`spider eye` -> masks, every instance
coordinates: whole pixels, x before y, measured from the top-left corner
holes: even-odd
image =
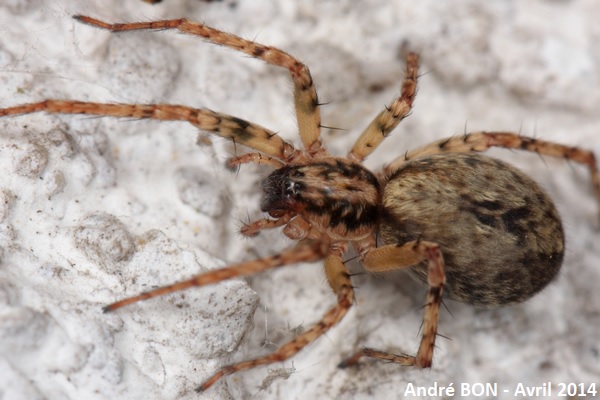
[[[297,182],[289,180],[285,182],[284,195],[289,198],[292,197],[296,197],[301,189],[302,185]]]
[[[298,201],[301,201],[301,193],[305,188],[305,184],[296,176],[295,180],[293,175],[296,171],[289,167],[285,167],[274,171],[263,182],[264,197],[261,206],[262,211],[268,212],[279,211],[290,211]]]

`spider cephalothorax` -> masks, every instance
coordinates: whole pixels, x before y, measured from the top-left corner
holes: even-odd
[[[342,319],[354,302],[354,292],[349,272],[342,258],[350,245],[354,246],[365,269],[370,272],[411,269],[428,284],[420,344],[416,355],[397,354],[365,348],[341,363],[342,367],[356,363],[361,357],[371,357],[409,366],[431,367],[442,294],[446,284],[449,293],[460,300],[483,305],[495,305],[525,300],[544,287],[556,274],[564,253],[564,239],[560,218],[550,198],[529,178],[515,168],[491,158],[472,154],[495,147],[524,150],[575,161],[590,168],[595,197],[600,201],[600,179],[594,154],[590,151],[526,137],[510,132],[477,132],[441,140],[405,153],[374,174],[360,164],[410,112],[416,92],[419,58],[417,54],[407,53],[405,75],[400,95],[373,120],[358,138],[346,158],[332,157],[321,144],[319,102],[308,68],[292,56],[276,48],[266,46],[184,19],[118,24],[111,24],[85,16],[75,16],[77,20],[99,28],[116,31],[175,29],[233,49],[288,70],[294,84],[294,101],[303,150],[296,149],[272,131],[242,119],[208,110],[168,104],[107,104],[66,100],[48,100],[1,109],[0,116],[40,112],[186,121],[199,128],[255,150],[228,161],[230,167],[249,162],[271,166],[275,169],[263,184],[264,196],[260,208],[270,216],[245,225],[240,232],[247,236],[257,235],[261,230],[283,227],[283,234],[300,241],[296,246],[273,256],[240,263],[110,304],[103,309],[111,311],[135,302],[195,286],[200,286],[301,262],[324,260],[325,276],[338,302],[314,325],[270,354],[224,367],[204,382],[197,390],[205,390],[224,376],[239,371],[288,359],[322,335]],[[378,235],[382,243],[377,247]]]
[[[264,197],[261,206],[262,211],[275,217],[289,212],[300,215],[316,230],[325,234],[333,240],[359,240],[370,234],[378,223],[381,200],[380,185],[376,177],[368,170],[358,163],[346,159],[329,157],[316,159],[313,163],[297,165],[289,165],[274,171],[263,182]]]

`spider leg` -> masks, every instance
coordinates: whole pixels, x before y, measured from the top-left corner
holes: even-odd
[[[423,261],[428,261],[428,284],[429,288],[426,301],[422,329],[422,339],[416,356],[411,356],[404,354],[396,354],[364,348],[338,365],[342,368],[355,364],[362,357],[370,357],[384,360],[407,366],[415,366],[423,368],[431,367],[434,347],[437,334],[437,327],[443,287],[445,282],[444,261],[439,246],[435,243],[424,241],[412,241],[400,246],[393,244],[371,249],[362,256],[362,263],[367,271],[374,272],[380,272],[409,267]]]
[[[287,213],[274,219],[265,218],[246,224],[240,229],[240,233],[245,236],[250,237],[258,235],[262,230],[273,229],[285,225],[283,231],[284,235],[293,240],[312,239],[320,239],[323,235],[315,230],[313,228],[310,223],[300,216],[291,213]]]
[[[41,112],[56,114],[82,114],[103,116],[136,118],[169,121],[187,121],[202,130],[210,132],[222,137],[280,159],[286,159],[295,152],[294,147],[272,132],[256,124],[235,117],[205,109],[197,109],[181,105],[153,104],[144,105],[138,104],[110,104],[64,100],[54,100],[50,99],[36,103],[31,103],[8,108],[0,109],[0,117]]]
[[[298,215],[293,218],[285,227],[283,230],[284,235],[291,239],[296,240],[301,240],[306,238],[313,239],[318,239],[322,234],[315,230],[308,221],[302,217]]]
[[[593,189],[596,198],[600,204],[600,175],[594,153],[584,149],[541,140],[509,132],[475,132],[469,134],[443,139],[409,152],[393,161],[382,169],[383,176],[390,176],[404,163],[412,159],[443,153],[458,153],[481,152],[485,151],[492,147],[499,147],[511,149],[518,149],[533,152],[540,154],[573,161],[587,166],[590,171]]]
[[[305,149],[310,153],[315,155],[324,151],[319,138],[321,121],[317,93],[308,67],[289,54],[276,48],[259,44],[225,32],[185,19],[180,19],[144,22],[111,24],[87,16],[75,15],[75,19],[89,25],[115,32],[141,30],[155,30],[176,29],[184,33],[199,36],[215,44],[224,46],[262,60],[269,64],[288,69],[294,84],[294,98],[299,132]]]
[[[258,366],[285,361],[293,356],[325,333],[342,319],[350,308],[354,300],[354,295],[348,271],[342,262],[341,255],[345,249],[346,245],[342,244],[337,246],[334,244],[330,250],[329,256],[325,259],[325,270],[327,278],[331,288],[337,296],[337,304],[326,312],[322,319],[306,331],[289,342],[280,347],[272,353],[262,357],[230,365],[223,368],[201,385],[197,390],[199,392],[206,390],[222,377],[243,370],[254,368]]]
[[[392,104],[379,114],[375,118],[368,126],[357,140],[348,155],[349,158],[359,162],[364,160],[392,131],[402,120],[410,114],[413,102],[416,94],[419,62],[419,56],[415,53],[408,53],[406,60],[406,69],[400,96],[394,100]]]
[[[143,293],[139,295],[124,299],[108,305],[103,308],[106,313],[136,302],[194,287],[209,285],[233,278],[256,274],[271,269],[302,262],[312,262],[320,260],[327,254],[326,247],[322,241],[310,240],[306,240],[300,242],[293,248],[284,251],[276,255],[270,257],[244,262],[224,268],[211,271],[197,275],[188,280],[179,282]]]
[[[251,223],[245,224],[241,227],[240,232],[243,236],[249,237],[253,237],[258,235],[262,230],[273,229],[285,225],[289,223],[292,216],[291,214],[286,214],[281,217],[277,219],[271,219],[265,218],[257,220]]]
[[[261,165],[268,165],[276,169],[282,168],[285,164],[272,157],[270,157],[260,153],[248,153],[240,156],[230,158],[227,162],[227,167],[231,169],[236,169],[240,165],[246,163],[253,163]]]

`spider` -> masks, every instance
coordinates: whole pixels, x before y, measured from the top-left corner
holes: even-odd
[[[342,258],[352,246],[365,270],[371,273],[407,269],[428,286],[425,304],[420,344],[415,355],[398,354],[367,348],[361,349],[340,363],[340,367],[348,367],[367,357],[419,368],[431,367],[442,295],[475,305],[498,306],[526,300],[544,288],[557,274],[564,256],[564,235],[560,217],[551,199],[531,178],[507,163],[479,154],[492,147],[519,149],[578,162],[589,167],[595,197],[600,203],[600,177],[594,155],[591,151],[536,139],[509,132],[477,132],[446,138],[405,153],[374,173],[361,164],[411,111],[417,88],[419,55],[408,52],[400,96],[379,113],[361,134],[345,157],[334,157],[323,147],[320,137],[320,102],[308,68],[290,54],[186,19],[112,24],[77,14],[74,19],[89,25],[114,32],[175,29],[235,50],[288,70],[292,78],[295,108],[302,148],[296,148],[268,129],[236,117],[208,110],[168,104],[108,104],[67,100],[48,100],[0,109],[0,117],[38,112],[184,121],[255,151],[229,159],[228,166],[233,168],[245,163],[265,165],[275,169],[262,183],[263,197],[260,207],[269,216],[247,224],[240,230],[244,236],[254,236],[267,229],[280,228],[286,237],[299,241],[295,246],[272,256],[244,262],[209,272],[105,306],[104,311],[111,312],[130,304],[192,287],[201,286],[302,262],[324,261],[324,273],[337,301],[316,324],[270,354],[223,367],[198,387],[203,392],[225,375],[289,359],[341,321],[355,301],[350,274]]]

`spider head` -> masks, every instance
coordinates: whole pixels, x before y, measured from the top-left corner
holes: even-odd
[[[379,221],[379,212],[381,200],[380,185],[376,177],[368,170],[358,163],[343,158],[320,158],[310,163],[295,165],[288,165],[273,172],[263,182],[264,195],[261,205],[262,212],[268,212],[271,217],[278,218],[288,213],[300,215],[314,227],[335,240],[358,240],[371,233]]]

